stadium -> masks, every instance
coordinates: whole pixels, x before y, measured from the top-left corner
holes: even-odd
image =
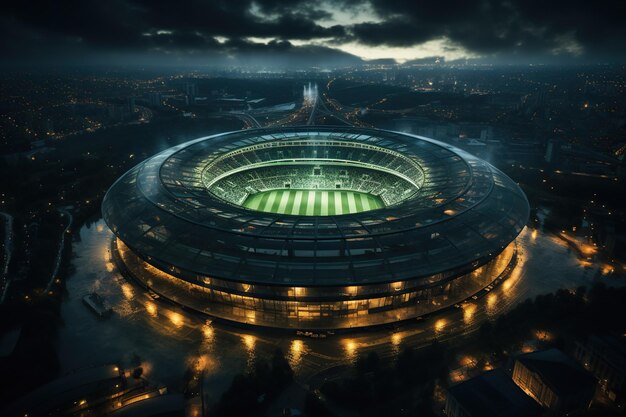
[[[507,274],[516,263],[515,241],[530,216],[526,197],[514,182],[490,164],[448,144],[408,134],[373,129],[311,126],[274,129],[251,129],[200,138],[166,150],[140,163],[120,178],[107,193],[102,204],[103,217],[114,234],[113,253],[121,269],[151,291],[185,307],[220,319],[253,325],[300,330],[322,330],[358,328],[388,324],[419,317],[464,301]]]

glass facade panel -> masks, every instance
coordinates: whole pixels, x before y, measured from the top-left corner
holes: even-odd
[[[528,220],[529,208],[525,195],[514,182],[488,163],[448,144],[417,136],[373,129],[318,127],[274,129],[253,129],[202,138],[173,147],[139,164],[119,179],[104,197],[102,211],[105,220],[126,251],[130,265],[141,265],[147,275],[142,275],[138,266],[133,272],[146,286],[162,283],[165,296],[210,314],[226,318],[226,311],[245,322],[276,321],[275,326],[297,327],[301,317],[311,327],[355,327],[367,322],[380,323],[397,316],[412,317],[432,307],[449,304],[485,285],[513,260],[511,245]],[[249,207],[241,204],[253,194],[266,190],[296,190],[314,186],[316,190],[353,190],[379,198],[384,207],[372,209],[365,200],[346,195],[337,199],[333,213],[302,205],[303,194],[278,193]],[[326,206],[329,198],[322,192],[311,197],[311,207]],[[270,212],[254,209],[262,203]]]

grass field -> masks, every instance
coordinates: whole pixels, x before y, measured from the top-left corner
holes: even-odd
[[[384,204],[378,196],[352,191],[326,190],[304,190],[286,189],[268,191],[251,195],[244,201],[243,206],[249,209],[280,214],[319,216],[349,214],[385,207]]]

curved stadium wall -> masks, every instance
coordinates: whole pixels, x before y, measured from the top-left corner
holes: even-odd
[[[299,329],[338,329],[380,325],[417,317],[465,300],[506,274],[515,262],[515,240],[529,218],[528,200],[516,184],[491,165],[453,146],[422,137],[374,129],[308,127],[238,131],[202,138],[171,148],[137,165],[112,185],[103,202],[103,217],[116,236],[114,252],[126,272],[157,293],[180,304],[221,319],[263,326]]]

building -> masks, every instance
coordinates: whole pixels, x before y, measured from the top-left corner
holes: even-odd
[[[626,344],[624,338],[610,335],[591,335],[585,343],[576,343],[576,349],[575,356],[577,360],[599,380],[599,385],[611,400],[622,403],[626,398]]]
[[[81,413],[88,413],[94,407],[101,407],[108,402],[113,403],[112,399],[124,391],[126,387],[126,380],[123,372],[115,365],[105,365],[80,370],[69,374],[42,386],[19,399],[13,404],[0,412],[4,416],[20,416],[77,415]]]
[[[157,107],[161,107],[163,103],[162,93],[158,92],[151,92],[149,93],[148,94],[148,103],[152,106]]]
[[[574,411],[583,410],[588,408],[595,394],[597,382],[593,376],[572,359],[557,349],[549,349],[521,355],[515,359],[513,374],[513,381],[540,404],[558,414],[566,414]]]
[[[186,82],[184,86],[185,90],[185,94],[191,98],[195,98],[198,94],[197,85],[196,83],[188,82],[187,84]]]
[[[104,415],[127,416],[147,416],[172,417],[185,415],[185,402],[182,395],[168,394],[167,387],[154,384],[142,378],[133,378],[130,371],[124,371],[116,365],[103,365],[78,370],[52,381],[38,388],[21,398],[7,408],[0,410],[0,415],[8,417],[39,416],[100,416]]]
[[[450,387],[446,392],[445,414],[449,417],[533,417],[542,415],[543,409],[530,397],[519,388],[503,370],[496,369]]]
[[[165,394],[138,401],[117,410],[108,415],[111,417],[183,417],[187,415],[185,412],[185,400],[182,394]]]
[[[530,216],[526,197],[516,184],[493,166],[453,146],[422,137],[373,129],[318,127],[254,129],[205,137],[171,148],[137,165],[117,181],[106,194],[102,207],[104,218],[116,237],[113,252],[118,264],[127,274],[163,297],[213,317],[253,325],[297,329],[338,329],[374,326],[412,319],[463,301],[510,272],[516,261],[515,240]]]

